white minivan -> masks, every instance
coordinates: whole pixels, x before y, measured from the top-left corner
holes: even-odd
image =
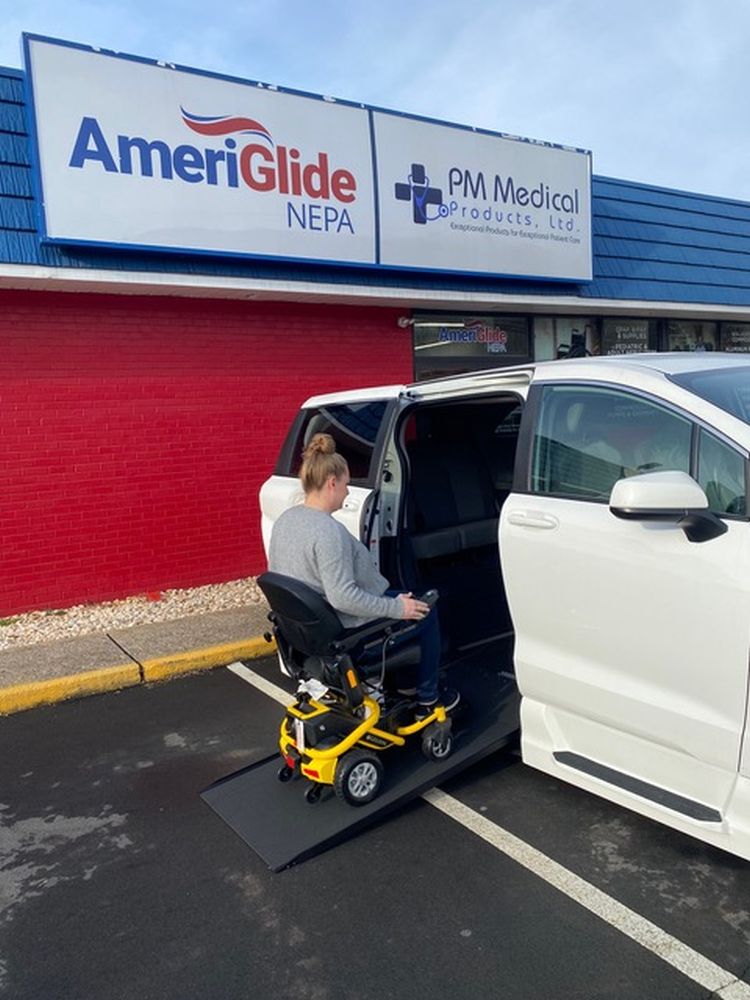
[[[352,480],[348,500],[338,516],[367,546],[391,585],[414,591],[435,587],[440,591],[440,618],[448,662],[460,661],[469,652],[500,673],[514,672],[520,696],[520,740],[525,763],[750,860],[750,738],[747,731],[750,641],[750,531],[747,490],[750,443],[750,359],[728,354],[682,353],[565,360],[480,372],[411,385],[354,390],[310,399],[304,404],[286,439],[274,474],[260,490],[265,548],[276,517],[301,497],[297,475],[304,445],[316,431],[330,432],[349,463]]]

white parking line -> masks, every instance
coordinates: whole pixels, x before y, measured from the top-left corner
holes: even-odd
[[[244,680],[250,683],[263,693],[285,706],[289,705],[292,698],[289,693],[261,676],[240,662],[236,662],[228,665],[228,669]]]
[[[747,1000],[750,996],[750,986],[635,912],[509,832],[454,798],[436,788],[424,793],[422,798],[494,847],[603,920],[723,1000]]]
[[[732,974],[593,885],[469,807],[438,789],[432,789],[421,796],[425,801],[595,915],[722,1000],[750,1000],[750,985],[738,979]],[[283,705],[289,704],[290,694],[240,663],[233,663],[228,669]]]

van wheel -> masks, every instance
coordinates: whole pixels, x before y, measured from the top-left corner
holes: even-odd
[[[295,773],[294,770],[287,765],[283,765],[277,772],[277,778],[280,782],[285,783],[289,781],[293,778]]]
[[[381,787],[383,778],[383,766],[377,756],[362,750],[354,749],[345,754],[338,762],[334,778],[334,789],[337,796],[349,804],[357,806],[369,803],[376,797]]]
[[[422,750],[425,756],[429,759],[440,761],[448,757],[451,753],[453,740],[450,721],[443,723],[436,723],[426,728],[422,743]]]

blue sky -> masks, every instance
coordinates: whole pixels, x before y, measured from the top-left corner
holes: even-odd
[[[224,0],[223,4],[179,0],[0,0],[0,65],[21,67],[20,36],[24,30],[266,82],[592,150],[595,173],[750,201],[750,139],[747,68],[750,39],[750,4],[745,0],[507,0],[421,0],[409,2],[348,0]]]

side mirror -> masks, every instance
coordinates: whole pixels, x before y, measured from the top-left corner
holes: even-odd
[[[609,506],[612,514],[621,519],[643,521],[657,521],[674,524],[682,529],[690,542],[704,542],[720,536],[727,531],[727,525],[713,513],[708,510],[708,500],[704,491],[688,474],[678,471],[662,471],[643,474],[619,480],[613,486]]]

